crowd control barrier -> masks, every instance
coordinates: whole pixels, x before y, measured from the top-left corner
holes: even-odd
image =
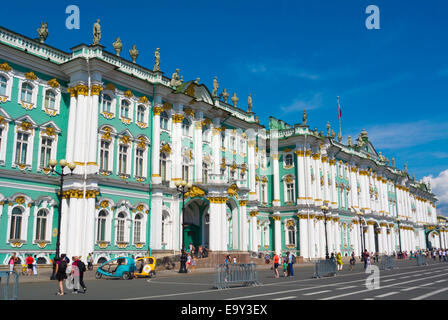
[[[18,298],[18,280],[19,276],[17,272],[13,271],[12,272],[6,271],[0,271],[0,299],[3,300],[17,300]]]
[[[393,256],[387,256],[385,255],[381,257],[380,270],[395,269],[395,261]]]
[[[420,255],[420,254],[416,256],[417,266],[428,266],[428,264],[426,256]]]
[[[331,260],[327,259],[329,260],[320,260],[316,261],[315,266],[315,268],[313,278],[320,278],[326,276],[335,276],[337,273],[337,265],[335,261]]]
[[[214,287],[219,289],[223,289],[228,288],[233,285],[248,286],[253,286],[260,285],[255,264],[219,264],[221,265],[216,265],[215,270]]]

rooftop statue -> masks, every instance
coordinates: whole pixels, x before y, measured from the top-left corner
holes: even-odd
[[[97,19],[97,21],[94,25],[93,30],[93,45],[97,45],[100,44],[101,36],[101,32],[100,19]]]
[[[41,24],[40,28],[37,29],[38,35],[39,38],[41,43],[45,43],[44,42],[47,38],[49,34],[48,30],[48,26],[46,22],[41,22]]]
[[[234,108],[235,106],[236,108],[239,100],[239,99],[236,95],[236,93],[234,93],[231,100],[232,100]]]
[[[133,63],[136,63],[136,60],[139,54],[139,52],[136,47],[136,45],[133,45],[132,49],[128,51],[130,52],[129,53],[132,59]]]
[[[248,97],[248,112],[252,112],[252,106],[253,108],[252,101],[251,92]]]
[[[120,38],[118,37],[114,43],[113,44],[113,48],[115,49],[116,53],[117,56],[119,57],[122,50],[123,45]]]
[[[176,72],[172,74],[172,77],[170,82],[170,86],[175,87],[179,86],[182,83],[179,79],[179,73],[180,69],[176,69]]]
[[[223,98],[225,103],[228,103],[229,94],[226,90],[226,88],[224,88],[223,92],[221,94]]]
[[[217,79],[216,75],[213,81],[213,90],[212,94],[213,98],[216,98],[217,97],[218,87],[219,89],[219,84],[217,80]]]
[[[155,52],[155,62],[153,70],[155,72],[160,71],[160,48],[157,48]]]
[[[303,115],[302,121],[302,125],[305,126],[307,125],[307,115],[306,110],[304,110]]]

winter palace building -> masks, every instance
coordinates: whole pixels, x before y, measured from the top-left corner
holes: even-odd
[[[153,70],[136,64],[135,48],[130,53],[132,60],[120,57],[118,46],[115,53],[108,52],[103,45],[79,45],[65,52],[45,44],[43,39],[33,39],[0,27],[0,263],[5,265],[13,252],[23,260],[26,254],[37,255],[39,263],[48,263],[54,257],[59,233],[61,254],[86,256],[93,251],[96,262],[122,255],[167,254],[179,253],[182,243],[207,246],[212,254],[228,252],[241,255],[257,252],[282,253],[290,251],[306,259],[324,257],[327,243],[329,252],[359,253],[365,248],[371,252],[387,253],[446,246],[445,219],[436,215],[436,199],[428,185],[411,177],[406,168],[400,169],[374,149],[365,130],[355,139],[343,144],[328,124],[324,132],[310,127],[305,112],[301,124],[290,125],[271,116],[268,127],[263,126],[253,112],[251,102],[240,109],[236,94],[230,99],[225,89],[219,93],[216,78],[211,91],[198,80],[185,82],[177,70],[170,79],[159,70],[157,58]],[[50,165],[52,158],[77,165],[72,172],[67,165],[61,191],[61,177],[53,172]],[[184,215],[182,208],[182,198],[175,185],[183,180],[193,185],[185,196]]]

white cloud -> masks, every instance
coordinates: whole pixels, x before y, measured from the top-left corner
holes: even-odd
[[[439,201],[437,203],[438,214],[448,215],[448,169],[443,171],[436,177],[432,175],[427,176],[422,179],[426,182],[429,182],[433,193],[434,193]]]
[[[294,100],[291,104],[284,106],[280,106],[281,111],[282,109],[283,115],[292,113],[297,112],[303,112],[303,110],[309,110],[316,109],[322,106],[322,93],[315,93],[312,97],[308,98],[303,96],[300,96]]]

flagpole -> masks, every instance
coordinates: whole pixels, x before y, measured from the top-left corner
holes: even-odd
[[[342,140],[342,136],[341,121],[341,112],[339,100],[339,96],[337,96],[338,113],[339,127],[339,134],[338,138],[339,136]]]

